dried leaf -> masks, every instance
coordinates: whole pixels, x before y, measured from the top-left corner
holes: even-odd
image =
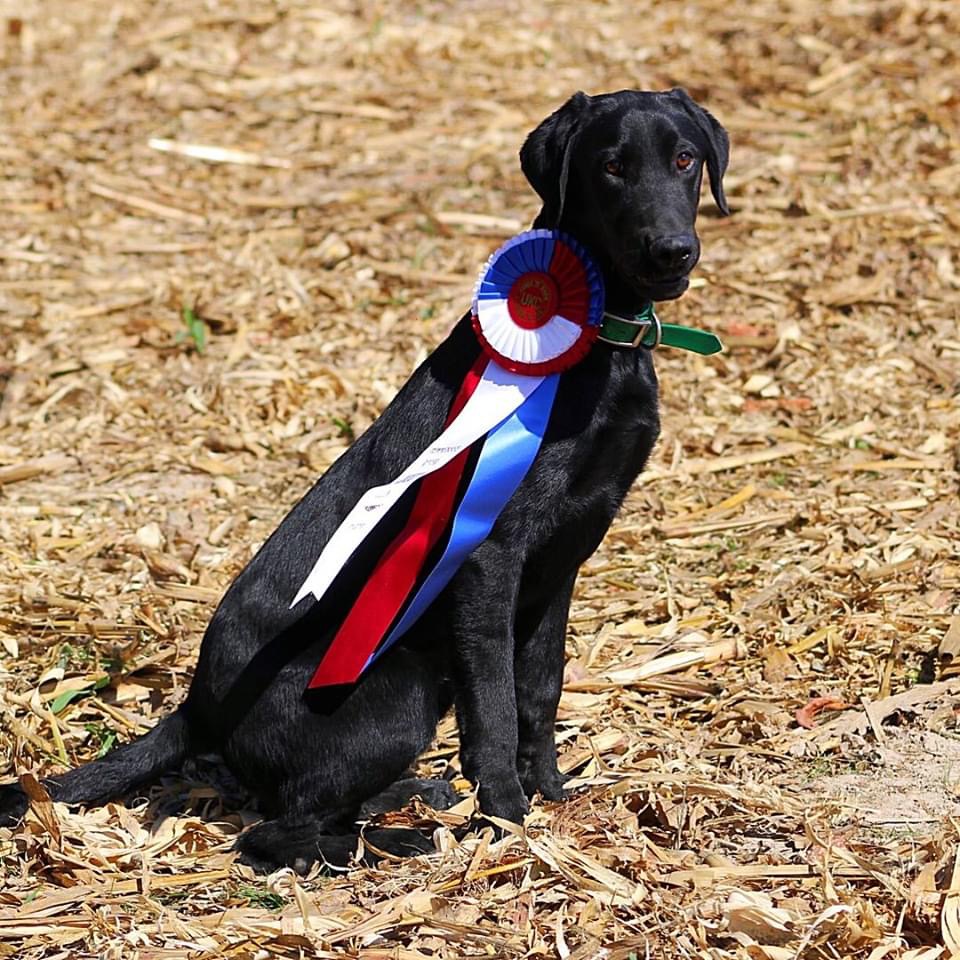
[[[812,699],[806,704],[795,711],[796,722],[802,727],[809,729],[814,729],[816,725],[814,721],[817,715],[825,710],[843,710],[850,709],[852,705],[834,697],[824,696]]]
[[[45,787],[39,782],[32,773],[22,773],[19,779],[20,785],[30,802],[30,808],[50,836],[54,844],[59,848],[61,841],[61,834],[59,820],[51,798]]]

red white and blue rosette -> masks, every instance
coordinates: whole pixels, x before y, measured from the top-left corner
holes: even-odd
[[[512,372],[529,376],[539,376],[565,371],[584,357],[596,339],[602,322],[604,295],[602,275],[584,248],[573,237],[558,231],[538,229],[525,232],[510,239],[492,255],[476,287],[473,305],[473,326],[485,352],[501,366]]]

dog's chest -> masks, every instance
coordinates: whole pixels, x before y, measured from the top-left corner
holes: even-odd
[[[603,536],[630,487],[645,464],[658,434],[657,384],[649,356],[616,356],[610,365],[593,364],[561,384],[548,432],[535,464],[505,513],[504,525],[525,542],[528,554],[559,550],[580,560],[591,553]]]
[[[657,383],[652,361],[647,351],[636,353],[614,353],[605,355],[606,365],[596,364],[583,370],[580,377],[571,380],[568,390],[559,399],[563,406],[558,414],[562,420],[557,453],[566,460],[566,494],[589,499],[591,491],[622,497],[643,467],[659,431]]]

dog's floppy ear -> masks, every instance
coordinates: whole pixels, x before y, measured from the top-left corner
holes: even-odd
[[[708,144],[707,167],[712,194],[719,210],[726,216],[730,213],[724,193],[722,180],[729,162],[729,138],[725,129],[708,111],[696,104],[683,88],[674,88],[668,92],[678,101],[706,138]]]
[[[550,225],[558,226],[563,210],[569,174],[570,156],[579,131],[581,121],[591,99],[587,94],[578,91],[561,107],[543,121],[529,134],[520,151],[521,168],[531,185],[543,201],[543,216]]]

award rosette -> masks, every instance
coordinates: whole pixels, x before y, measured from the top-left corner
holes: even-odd
[[[533,230],[512,238],[492,255],[476,287],[471,320],[482,350],[454,397],[443,432],[392,482],[367,490],[330,538],[290,606],[312,594],[319,601],[358,548],[413,485],[420,484],[403,528],[383,549],[376,564],[334,636],[308,686],[314,688],[353,682],[418,621],[471,553],[488,536],[496,520],[534,462],[546,432],[561,373],[586,355],[598,335],[603,316],[604,292],[601,274],[577,241],[559,231]]]
[[[604,292],[601,274],[580,244],[567,234],[550,230],[532,230],[513,237],[493,254],[476,288],[473,306],[473,327],[486,352],[508,371],[528,375],[540,375],[562,372],[583,358],[597,338],[603,315]]]

